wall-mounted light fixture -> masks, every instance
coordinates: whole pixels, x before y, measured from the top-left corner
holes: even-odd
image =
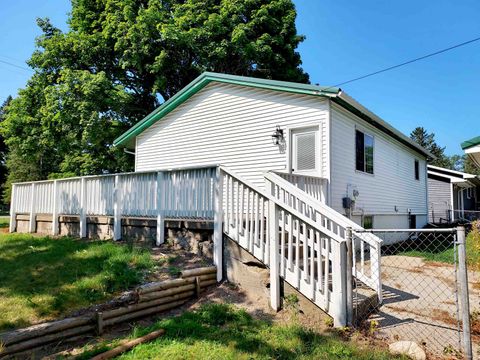
[[[278,124],[276,127],[276,128],[275,132],[271,135],[273,144],[275,145],[279,145],[283,144],[284,140],[284,135],[283,128],[282,130]]]

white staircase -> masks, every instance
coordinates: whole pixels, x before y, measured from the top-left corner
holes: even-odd
[[[358,225],[321,202],[321,196],[313,197],[278,175],[273,173],[265,173],[266,192],[222,166],[220,170],[223,187],[223,205],[224,233],[259,260],[270,268],[271,306],[277,310],[280,306],[280,277],[296,288],[305,296],[333,317],[336,326],[345,326],[351,319],[352,305],[351,275],[356,277],[381,295],[379,268],[370,268],[368,272],[362,272],[365,268],[362,263],[356,266],[354,246],[370,246],[370,255],[380,257],[380,240],[376,241],[371,237],[352,240],[352,229],[362,229]],[[353,245],[347,247],[348,242]]]

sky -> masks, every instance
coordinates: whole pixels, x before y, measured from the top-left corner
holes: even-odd
[[[298,12],[297,23],[298,33],[306,36],[306,40],[299,47],[304,69],[309,73],[311,82],[331,86],[480,36],[480,2],[476,0],[453,1],[449,0],[358,1],[336,0],[294,0]],[[438,143],[446,148],[447,155],[461,153],[460,142],[480,134],[480,41],[443,54],[365,79],[341,86],[345,92],[407,135],[417,126],[423,126],[430,132],[434,132]],[[66,31],[70,0],[16,0],[3,2],[0,15],[0,103],[23,87],[30,76],[31,72],[1,62],[5,61],[27,69],[25,62],[34,50],[34,41],[39,32],[35,22],[36,17],[49,17],[56,26]]]

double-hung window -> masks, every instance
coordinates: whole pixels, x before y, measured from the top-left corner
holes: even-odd
[[[372,174],[374,173],[374,141],[373,137],[359,130],[356,130],[355,149],[356,147],[356,170],[367,173]]]

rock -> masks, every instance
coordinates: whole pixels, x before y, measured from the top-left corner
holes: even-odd
[[[212,259],[213,259],[213,243],[212,243],[208,241],[204,241],[204,242],[199,243],[199,247],[201,250],[202,257],[203,256],[207,258]]]
[[[412,341],[399,341],[389,345],[389,350],[391,354],[398,355],[405,355],[409,357],[414,360],[426,360],[426,355],[423,349],[419,345]]]

